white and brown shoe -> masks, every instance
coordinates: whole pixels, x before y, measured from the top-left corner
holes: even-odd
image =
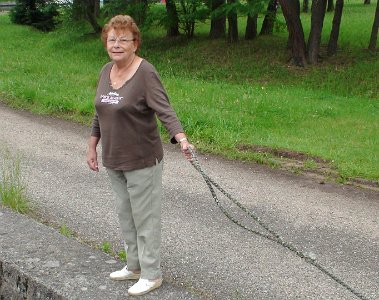
[[[117,280],[119,281],[124,280],[128,280],[139,279],[140,277],[140,273],[136,273],[128,270],[126,265],[122,270],[117,271],[113,272],[110,274],[110,278],[113,280]]]
[[[152,291],[155,289],[159,288],[162,284],[163,279],[152,280],[144,279],[140,278],[137,283],[128,289],[128,294],[134,296],[143,295]]]

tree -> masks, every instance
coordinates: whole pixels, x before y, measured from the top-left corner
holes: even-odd
[[[147,16],[149,6],[148,5],[148,0],[129,0],[131,1],[126,1],[127,3],[129,2],[130,3],[131,11],[130,15],[131,15],[138,25],[142,25],[145,21]],[[95,0],[98,1],[100,0]]]
[[[14,6],[10,13],[10,17],[12,22],[18,24],[29,25],[43,31],[50,31],[54,29],[57,23],[55,17],[59,15],[58,6],[55,2],[51,2],[46,0],[17,0],[15,8]]]
[[[70,5],[69,7],[70,19],[71,17],[72,21],[79,21],[83,19],[85,19],[85,12],[84,14],[85,5],[84,0],[73,0],[72,3],[71,7]]]
[[[300,17],[300,4],[299,0],[288,1],[284,0],[279,0],[282,10],[283,14],[285,18],[289,34],[289,44],[291,52],[291,57],[292,63],[298,66],[306,66],[305,45],[304,33]]]
[[[276,14],[278,6],[278,0],[270,0],[268,5],[266,14],[261,28],[260,35],[265,35],[272,34],[273,32],[274,25],[276,18]]]
[[[86,11],[86,16],[88,21],[91,25],[95,33],[96,32],[100,32],[102,28],[101,27],[97,22],[97,19],[99,15],[99,10],[100,4],[99,0],[85,0],[86,4],[85,9],[86,7],[85,13]]]
[[[344,0],[336,0],[335,10],[333,19],[332,28],[329,40],[327,51],[327,55],[330,56],[336,54],[337,50],[337,46],[339,34],[340,25],[341,21],[343,8],[344,4]]]
[[[332,12],[334,9],[334,4],[333,0],[328,0],[327,3],[327,10],[328,12]]]
[[[72,21],[78,22],[79,21],[83,21],[89,22],[95,33],[96,32],[100,32],[101,28],[97,21],[98,16],[99,18],[100,4],[100,0],[73,0],[72,5],[68,8]]]
[[[311,30],[309,36],[307,53],[308,57],[308,61],[312,64],[317,64],[320,48],[321,40],[321,36],[326,8],[327,0],[313,0],[311,9],[312,13],[311,20]]]
[[[237,11],[236,6],[229,11],[227,18],[228,16],[228,41],[230,42],[234,42],[238,41],[238,26]],[[235,4],[236,2],[236,0],[228,0],[228,3],[231,4]]]
[[[226,33],[226,18],[225,14],[214,14],[212,13],[211,18],[211,26],[209,36],[211,38],[221,38],[225,37]],[[221,6],[225,4],[225,0],[212,0],[211,3],[211,9],[213,13],[214,12]]]
[[[364,0],[364,4],[367,4],[365,5],[370,4],[370,0]]]
[[[247,20],[245,32],[245,38],[246,40],[250,40],[256,38],[257,34],[257,28],[258,14],[262,11],[264,10],[266,4],[266,0],[247,0],[247,5],[240,7],[244,10],[246,10],[247,16]]]
[[[303,0],[303,12],[308,13],[309,9],[309,0]]]
[[[246,12],[247,14],[247,21],[245,33],[245,38],[246,40],[250,40],[256,38],[257,34],[257,27],[258,15],[265,10],[268,0],[248,0],[246,5],[241,5],[241,8],[242,12]]]
[[[258,14],[254,14],[252,15],[248,14],[247,19],[247,21],[245,33],[245,38],[246,40],[250,40],[256,38],[257,34],[257,26]]]
[[[205,4],[202,0],[180,0],[178,8],[177,7],[179,22],[179,27],[183,30],[185,34],[188,38],[192,38],[194,36],[195,24],[199,22],[205,22],[209,17],[210,10]]]
[[[173,36],[177,36],[180,34],[179,31],[179,20],[176,5],[174,0],[166,0],[166,10],[168,19],[167,30],[167,36],[171,37]]]
[[[369,50],[375,50],[377,41],[378,30],[379,24],[379,1],[377,1],[376,11],[373,25],[371,34],[369,46]]]

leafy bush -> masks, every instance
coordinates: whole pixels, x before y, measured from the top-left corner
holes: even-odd
[[[56,18],[59,14],[58,9],[59,7],[57,3],[51,2],[48,0],[17,0],[16,5],[11,11],[10,16],[13,23],[33,26],[34,27],[42,31],[51,31],[56,27],[57,23]]]
[[[109,19],[114,16],[119,14],[123,14],[130,15],[136,22],[138,26],[142,26],[145,21],[148,13],[149,6],[148,5],[148,1],[144,2],[131,1],[119,0],[114,0],[106,3],[102,10],[102,15],[105,19]]]
[[[205,22],[208,18],[210,14],[210,10],[204,2],[200,0],[179,0],[177,6],[179,21],[179,26],[184,32],[186,36],[190,38],[194,36],[195,24],[198,22]]]
[[[166,29],[171,28],[173,24],[178,23],[179,28],[187,37],[192,38],[194,34],[196,23],[202,22],[203,24],[210,17],[210,10],[206,2],[202,0],[174,0],[173,4],[175,8],[171,15],[167,12],[165,5],[159,4],[151,4],[148,8],[146,17],[142,26],[142,30],[148,30],[152,27],[162,27]]]

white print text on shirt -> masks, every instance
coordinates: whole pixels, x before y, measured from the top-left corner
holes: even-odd
[[[125,97],[119,96],[120,95],[116,92],[109,92],[108,95],[101,95],[100,98],[102,103],[113,104],[117,104]]]

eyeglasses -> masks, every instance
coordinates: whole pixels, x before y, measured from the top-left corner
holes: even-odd
[[[107,43],[111,44],[112,45],[116,43],[117,41],[119,44],[120,45],[126,45],[128,42],[135,41],[135,38],[131,39],[129,39],[125,37],[115,38],[116,37],[111,37],[107,39]]]

